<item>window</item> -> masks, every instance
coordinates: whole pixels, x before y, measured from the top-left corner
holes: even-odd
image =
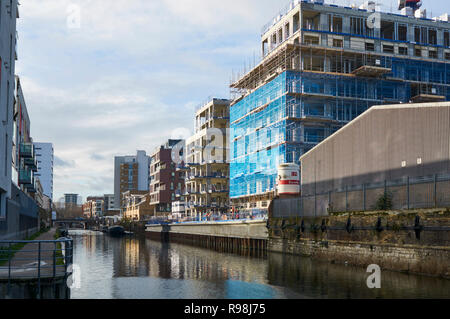
[[[444,46],[449,47],[450,47],[450,33],[447,31],[445,31],[444,34]]]
[[[431,45],[437,45],[437,33],[436,29],[429,29],[428,34],[428,38],[429,42],[427,42]]]
[[[390,45],[383,45],[383,51],[384,53],[388,53],[393,54],[394,52],[394,46]]]
[[[305,35],[304,38],[304,42],[307,44],[318,45],[319,43],[319,37]]]
[[[350,20],[350,33],[357,35],[363,35],[364,29],[364,27],[363,18],[351,17]]]
[[[425,27],[421,27],[421,36],[420,40],[421,40],[420,42],[424,44],[427,44],[428,42],[428,37],[427,28]]]
[[[421,34],[420,29],[419,27],[415,27],[414,32],[415,37],[414,40],[416,43],[420,43],[421,41],[420,36],[421,38]]]
[[[408,48],[406,47],[399,47],[399,55],[408,55]]]
[[[375,47],[374,43],[366,43],[365,46],[366,51],[375,51]]]
[[[422,50],[420,48],[416,48],[415,51],[415,56],[417,57],[421,57],[422,55]]]
[[[398,40],[401,41],[407,41],[407,26],[405,25],[399,24],[398,27]]]
[[[450,60],[450,52],[446,52],[445,54],[445,58],[446,60]]]
[[[429,58],[437,59],[438,57],[437,51],[433,50],[430,50],[429,53]]]
[[[386,21],[382,20],[381,23],[381,37],[384,39],[394,40],[394,22],[390,21]]]
[[[7,176],[8,166],[7,156],[8,152],[8,143],[9,141],[8,134],[5,135],[5,139],[4,158],[4,176]]]
[[[343,40],[337,39],[333,39],[333,47],[337,47],[342,48],[343,46]]]
[[[330,14],[328,17],[329,23],[329,31],[332,32],[338,33],[342,33],[342,17],[338,16],[334,16]]]

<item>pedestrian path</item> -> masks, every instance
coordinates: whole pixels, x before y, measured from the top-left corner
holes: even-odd
[[[54,237],[56,230],[54,228],[41,235],[32,242],[25,245],[21,250],[16,252],[11,261],[0,267],[0,280],[9,279],[18,279],[49,278],[63,276],[65,275],[65,266],[63,260],[64,258],[59,251],[65,245],[62,243],[59,248],[56,242],[43,242],[39,243],[39,241],[54,241]]]

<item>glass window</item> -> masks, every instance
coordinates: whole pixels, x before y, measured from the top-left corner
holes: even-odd
[[[436,29],[429,29],[428,32],[428,38],[429,42],[428,43],[432,45],[437,45],[437,33]]]
[[[350,33],[357,35],[363,35],[364,27],[363,18],[351,17],[350,20]]]
[[[407,25],[399,24],[398,27],[398,40],[401,41],[407,41]]]

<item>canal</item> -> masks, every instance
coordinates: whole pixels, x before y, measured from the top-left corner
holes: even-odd
[[[366,283],[368,275],[365,269],[316,261],[306,258],[270,253],[266,256],[252,257],[220,252],[179,244],[158,242],[143,238],[112,238],[101,233],[77,230],[69,232],[74,239],[74,264],[80,267],[80,286],[71,290],[71,299],[158,299],[162,298],[173,299],[210,299],[297,298],[450,298],[450,280],[391,272],[382,272],[381,281],[382,289],[368,289]]]

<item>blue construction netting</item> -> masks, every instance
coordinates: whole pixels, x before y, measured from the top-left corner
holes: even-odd
[[[382,66],[393,68],[392,72],[383,79],[308,72],[292,71],[283,72],[265,85],[257,89],[232,106],[230,112],[231,131],[230,140],[230,196],[233,198],[264,193],[269,190],[273,190],[276,182],[278,164],[291,162],[298,163],[300,156],[374,105],[404,103],[408,103],[413,96],[431,90],[433,94],[441,95],[450,101],[450,64],[396,58],[381,59]],[[418,81],[418,83],[399,81],[395,79]]]

